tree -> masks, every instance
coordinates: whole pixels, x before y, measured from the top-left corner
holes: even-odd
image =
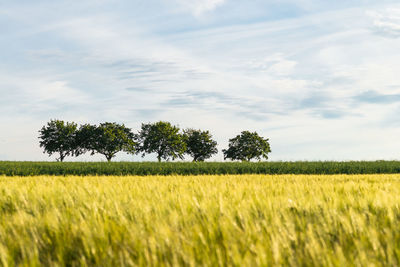
[[[193,161],[203,161],[211,157],[218,152],[217,145],[217,141],[212,140],[212,136],[208,131],[204,131],[192,129],[188,129],[184,131],[184,138],[186,143],[187,149],[186,153],[193,157]]]
[[[138,138],[140,142],[140,147],[139,151],[143,153],[142,156],[145,156],[146,153],[156,153],[159,163],[162,159],[169,160],[171,157],[173,161],[178,158],[183,159],[183,155],[186,150],[186,145],[183,136],[179,133],[180,129],[176,126],[172,126],[169,122],[160,121],[155,123],[142,124],[141,130],[139,133]]]
[[[105,123],[101,123],[99,126],[87,124],[81,126],[79,130],[78,137],[78,142],[83,149],[87,151],[91,151],[91,154],[99,153],[105,156],[108,162],[119,152],[124,151],[132,154],[136,152],[137,143],[135,141],[136,137],[129,128],[125,127],[125,125],[121,124],[107,122]]]
[[[59,153],[59,158],[56,160],[62,162],[66,156],[76,156],[80,155],[82,151],[80,150],[76,141],[77,128],[77,124],[73,122],[65,122],[61,120],[52,120],[49,122],[39,130],[40,147],[44,148],[44,153],[48,153],[50,157],[54,153]]]
[[[268,153],[271,152],[269,142],[268,144],[269,139],[265,139],[261,137],[255,132],[244,131],[239,135],[234,138],[229,140],[229,147],[227,150],[223,150],[224,155],[224,159],[228,159],[245,161],[249,161],[254,158],[260,160],[263,158],[268,159]]]

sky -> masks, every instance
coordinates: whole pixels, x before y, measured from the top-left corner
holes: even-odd
[[[221,149],[226,148],[229,140],[244,130],[256,131],[269,140],[271,147],[270,160],[384,160],[400,159],[400,7],[398,0],[339,0],[333,1],[311,0],[77,0],[0,0],[0,160],[54,161],[56,156],[48,157],[39,146],[38,130],[52,118],[83,123],[119,122],[138,132],[142,123],[164,120],[184,128],[197,128],[210,131]],[[153,156],[144,158],[120,153],[115,160],[127,161],[154,160]],[[67,160],[81,161],[104,160],[101,156],[84,156]],[[211,161],[219,161],[224,158],[221,152]]]

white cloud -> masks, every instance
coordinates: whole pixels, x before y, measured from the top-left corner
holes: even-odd
[[[381,34],[384,35],[391,37],[400,37],[400,8],[386,8],[386,9],[380,12],[372,11],[367,12],[367,14],[373,18],[373,24],[375,31],[376,31]]]
[[[27,44],[9,63],[9,71],[0,73],[1,112],[15,118],[19,116],[18,125],[1,119],[12,128],[10,132],[22,132],[18,140],[9,132],[0,132],[0,141],[6,139],[10,142],[4,150],[10,151],[14,145],[24,151],[21,140],[35,140],[27,153],[6,152],[14,159],[37,159],[37,130],[47,119],[55,117],[77,121],[94,123],[111,120],[125,123],[136,130],[143,121],[168,120],[183,127],[197,127],[211,130],[221,147],[225,147],[228,139],[243,130],[249,129],[271,138],[273,153],[270,159],[338,159],[385,158],[384,148],[389,150],[388,140],[399,132],[395,129],[382,130],[382,122],[399,110],[398,103],[391,102],[387,105],[357,102],[354,97],[368,90],[392,95],[399,90],[400,78],[395,72],[400,68],[399,39],[378,37],[369,30],[370,21],[362,7],[276,21],[224,26],[193,30],[188,24],[182,29],[157,28],[157,24],[169,24],[159,18],[149,19],[119,16],[113,12],[55,19],[54,23],[39,23],[27,32],[23,42],[19,39],[8,42]],[[200,16],[223,5],[225,1],[167,0],[178,1],[185,11]],[[195,26],[201,28],[202,23],[183,16],[174,16],[173,25],[194,21]],[[394,148],[386,154],[390,158],[399,148]],[[24,126],[24,121],[29,121],[32,125]],[[387,21],[382,16],[377,21]],[[19,73],[20,65],[25,67]],[[367,152],[371,149],[377,154]],[[395,21],[393,14],[390,21]]]
[[[279,53],[274,55],[264,58],[266,59],[261,60],[255,59],[248,62],[248,67],[254,71],[260,71],[271,74],[271,75],[282,76],[287,76],[293,73],[294,70],[298,62],[291,60],[287,59],[282,53]]]
[[[196,16],[200,16],[205,13],[213,10],[222,5],[227,1],[225,0],[176,0],[184,9],[188,10],[194,14]]]

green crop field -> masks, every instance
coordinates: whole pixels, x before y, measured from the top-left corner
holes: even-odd
[[[0,266],[60,266],[160,266],[260,266],[273,265],[310,266],[400,266],[400,175],[388,175],[267,175],[183,176],[96,176],[77,177],[71,176],[0,177]]]
[[[13,176],[57,175],[77,175],[81,176],[94,175],[138,175],[142,176],[149,175],[199,175],[238,174],[375,174],[380,173],[391,174],[400,173],[400,161],[366,161],[332,162],[327,161],[311,162],[215,162],[113,162],[23,162],[0,161],[0,175]]]

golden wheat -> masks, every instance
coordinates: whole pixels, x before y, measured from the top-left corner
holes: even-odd
[[[34,266],[42,265],[71,266],[150,266],[199,266],[263,266],[267,265],[316,266],[379,266],[400,264],[400,175],[336,175],[332,176],[314,175],[310,176],[300,175],[233,175],[223,176],[71,177],[0,177],[0,265],[7,266],[21,265]]]

